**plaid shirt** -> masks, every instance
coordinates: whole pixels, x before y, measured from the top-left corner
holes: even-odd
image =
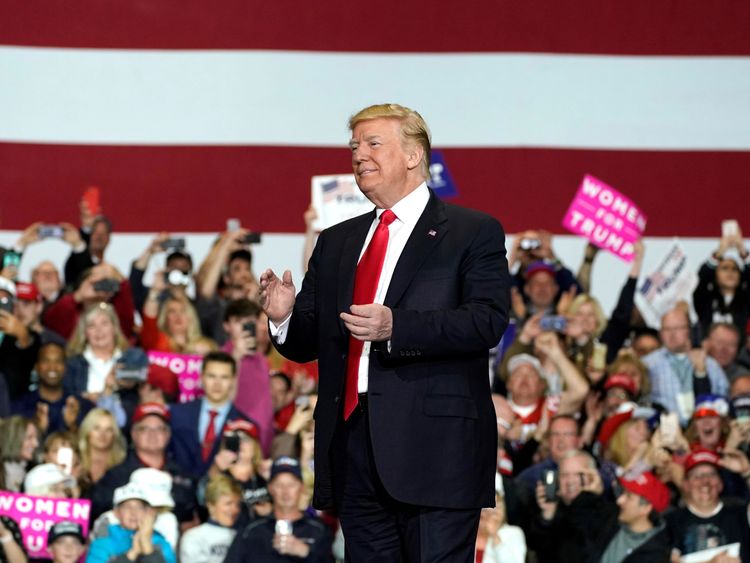
[[[660,404],[670,411],[678,414],[682,425],[686,425],[693,411],[683,412],[679,407],[677,398],[679,394],[692,393],[692,379],[687,390],[682,384],[673,367],[671,359],[672,355],[666,348],[662,347],[641,359],[648,366],[651,383],[651,402]],[[711,393],[727,397],[729,389],[728,381],[722,368],[713,358],[709,357],[706,360],[706,369],[711,387]]]

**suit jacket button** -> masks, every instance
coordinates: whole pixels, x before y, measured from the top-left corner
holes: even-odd
[[[335,396],[333,399],[334,404],[339,402],[339,396]]]

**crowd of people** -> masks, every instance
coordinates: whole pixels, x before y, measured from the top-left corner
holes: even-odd
[[[0,258],[0,490],[37,496],[90,499],[89,527],[62,520],[47,530],[48,558],[68,563],[79,560],[157,563],[241,561],[331,561],[343,558],[343,540],[334,514],[312,509],[315,388],[318,376],[315,364],[295,364],[275,352],[261,307],[247,230],[223,232],[197,269],[182,240],[161,232],[134,262],[126,276],[105,259],[113,225],[81,202],[81,225],[61,224],[57,235],[71,246],[62,274],[50,260],[33,265],[31,280],[17,279],[23,252],[46,232],[42,223],[31,224]],[[633,302],[645,249],[641,242],[616,306],[609,316],[601,308],[590,280],[598,249],[588,245],[577,274],[557,259],[549,233],[529,230],[514,237],[508,260],[513,274],[511,324],[489,367],[498,430],[496,507],[483,509],[476,545],[477,562],[668,561],[703,550],[710,562],[750,561],[750,337],[750,260],[740,232],[725,236],[702,266],[691,305],[682,301],[664,314],[659,329],[648,328]],[[196,396],[170,368],[149,361],[149,351],[201,357],[200,391]],[[30,558],[17,521],[0,514],[0,562],[21,563]],[[153,257],[165,253],[165,268],[157,272],[150,287],[143,281]],[[305,254],[312,251],[314,210],[308,210]]]

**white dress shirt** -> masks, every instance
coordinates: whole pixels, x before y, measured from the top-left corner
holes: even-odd
[[[372,303],[383,304],[393,274],[402,252],[419,218],[426,208],[430,195],[426,183],[423,182],[413,191],[396,203],[391,209],[397,218],[389,226],[389,239],[385,259],[378,282],[375,297]],[[369,354],[372,343],[365,341],[363,348],[359,366],[358,383],[358,393],[368,392],[368,381]],[[271,335],[277,343],[281,344],[285,341],[291,315],[276,328],[273,322],[269,322]],[[380,221],[380,217],[385,209],[376,209],[376,214],[359,255],[360,260],[368,246]]]

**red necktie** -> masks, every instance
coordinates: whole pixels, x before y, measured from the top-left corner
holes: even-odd
[[[209,422],[204,435],[202,447],[202,458],[204,462],[208,460],[212,451],[216,436],[214,423],[215,419],[218,414],[218,411],[211,409],[209,412]]]
[[[388,226],[397,218],[391,210],[385,210],[380,217],[380,221],[368,246],[359,262],[356,270],[353,297],[353,305],[371,304],[374,300],[388,245],[389,233]],[[363,341],[357,339],[350,335],[345,388],[344,419],[347,420],[358,404],[358,374],[360,361],[364,345]]]

